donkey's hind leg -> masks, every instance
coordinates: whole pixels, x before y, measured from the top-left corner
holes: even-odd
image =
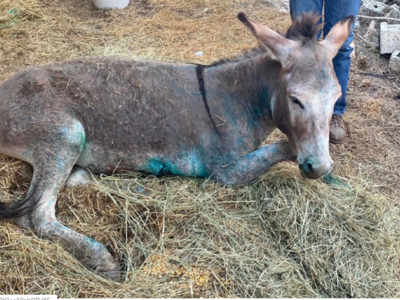
[[[33,165],[34,171],[29,195],[38,205],[33,211],[20,218],[17,222],[24,227],[28,227],[34,231],[40,236],[60,243],[64,248],[70,252],[88,268],[93,269],[101,275],[109,279],[116,280],[120,280],[120,273],[118,265],[104,245],[84,235],[78,233],[60,224],[56,218],[55,211],[57,196],[67,179],[74,165],[82,152],[85,140],[84,130],[80,123],[73,121],[79,124],[73,124],[69,130],[62,129],[54,142],[44,141],[41,146],[36,148],[33,154]]]

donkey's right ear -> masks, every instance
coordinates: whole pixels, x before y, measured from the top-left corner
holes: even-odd
[[[264,25],[251,21],[242,11],[238,15],[238,19],[247,27],[249,28],[252,33],[256,38],[258,40],[259,44],[269,49],[277,58],[281,62],[282,66],[287,65],[288,61],[289,53],[299,46],[298,42],[287,39]]]

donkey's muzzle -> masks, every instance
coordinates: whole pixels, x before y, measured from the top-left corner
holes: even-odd
[[[314,158],[308,158],[301,164],[299,164],[299,168],[302,174],[305,178],[313,179],[317,179],[327,174],[331,171],[333,165],[333,161],[330,159],[327,161],[320,161]]]

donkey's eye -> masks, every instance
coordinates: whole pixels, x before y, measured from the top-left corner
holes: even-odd
[[[294,101],[292,102],[300,106],[301,109],[304,109],[304,105],[296,98],[297,97],[291,96],[291,100]]]

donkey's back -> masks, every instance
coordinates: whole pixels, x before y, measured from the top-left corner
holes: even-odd
[[[0,87],[1,118],[3,122],[0,126],[0,144],[6,154],[13,155],[18,152],[18,157],[33,164],[35,148],[51,148],[49,144],[54,142],[65,133],[82,128],[77,137],[84,134],[84,144],[77,162],[79,166],[90,169],[95,172],[112,172],[115,168],[144,171],[157,174],[170,173],[184,174],[190,171],[196,176],[196,170],[189,170],[185,165],[179,166],[172,162],[182,160],[184,164],[190,160],[200,165],[199,145],[206,143],[207,130],[212,130],[206,114],[197,82],[195,65],[175,64],[114,58],[94,58],[28,69],[12,77]],[[204,167],[194,166],[198,171],[198,176],[208,176]],[[159,160],[170,162],[169,170]]]

